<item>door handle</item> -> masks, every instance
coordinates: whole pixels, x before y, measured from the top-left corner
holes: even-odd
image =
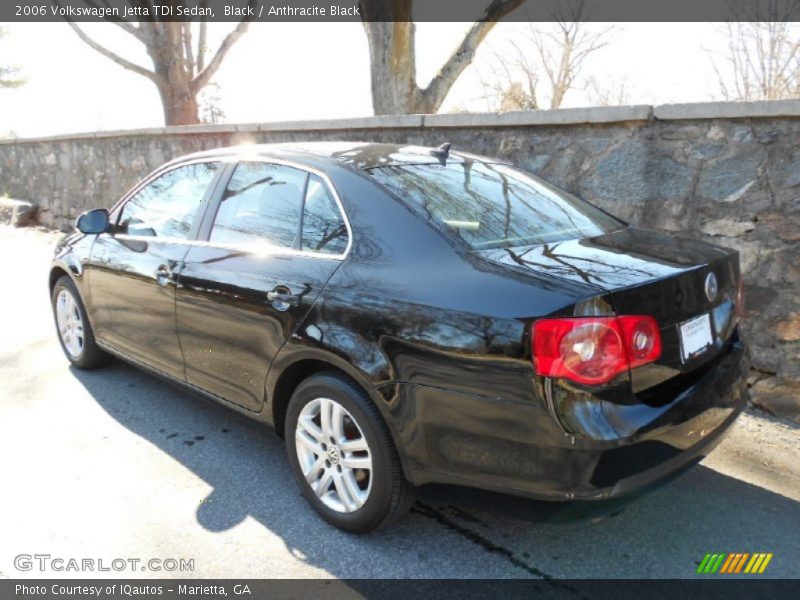
[[[165,266],[161,266],[156,270],[155,275],[156,280],[157,284],[163,286],[167,285],[170,281],[171,275],[171,270]]]
[[[301,301],[301,296],[292,294],[288,286],[280,285],[267,293],[267,300],[270,302],[278,302],[285,305],[298,306]]]

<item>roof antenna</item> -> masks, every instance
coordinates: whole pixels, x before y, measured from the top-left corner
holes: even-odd
[[[446,162],[449,156],[450,146],[451,148],[451,143],[445,142],[435,149],[431,150],[430,153],[437,158],[442,165],[446,165]]]

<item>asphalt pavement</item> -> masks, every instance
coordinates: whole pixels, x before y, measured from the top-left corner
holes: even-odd
[[[342,533],[318,519],[300,495],[285,460],[282,441],[269,429],[223,407],[190,395],[119,361],[102,370],[83,372],[70,368],[56,340],[47,291],[47,271],[56,233],[0,227],[0,271],[4,280],[0,303],[0,483],[0,577],[91,577],[416,578],[695,577],[696,567],[707,552],[772,552],[774,556],[763,577],[800,577],[800,429],[757,413],[746,413],[718,449],[698,466],[659,489],[628,503],[593,506],[536,502],[453,487],[426,487],[411,513],[388,529],[360,537]],[[35,560],[29,571],[15,556],[36,554],[57,558],[94,560],[95,572],[40,570]],[[149,559],[193,561],[192,570],[165,572],[146,567]],[[143,561],[121,571],[97,571],[101,560],[106,568],[116,559]]]

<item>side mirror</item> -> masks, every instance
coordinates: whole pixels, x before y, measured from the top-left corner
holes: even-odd
[[[107,209],[94,209],[82,213],[77,219],[75,225],[76,229],[82,233],[87,234],[99,234],[109,231],[109,215]]]

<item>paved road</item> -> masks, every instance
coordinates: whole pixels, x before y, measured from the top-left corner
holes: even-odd
[[[703,464],[664,487],[625,506],[605,507],[600,515],[588,515],[577,505],[550,505],[455,488],[428,488],[411,514],[390,529],[365,537],[349,536],[322,523],[307,507],[290,476],[280,440],[269,430],[215,404],[193,397],[118,361],[105,370],[85,373],[70,369],[56,342],[45,286],[47,263],[55,234],[0,228],[0,271],[3,276],[0,349],[0,577],[26,576],[13,566],[17,554],[47,553],[54,557],[103,559],[108,564],[115,558],[194,558],[195,571],[182,576],[224,577],[690,577],[705,552],[774,552],[767,575],[800,577],[800,431],[757,415],[746,415],[722,445]],[[126,571],[129,576],[156,576],[160,573]],[[49,576],[81,575],[49,572]]]

